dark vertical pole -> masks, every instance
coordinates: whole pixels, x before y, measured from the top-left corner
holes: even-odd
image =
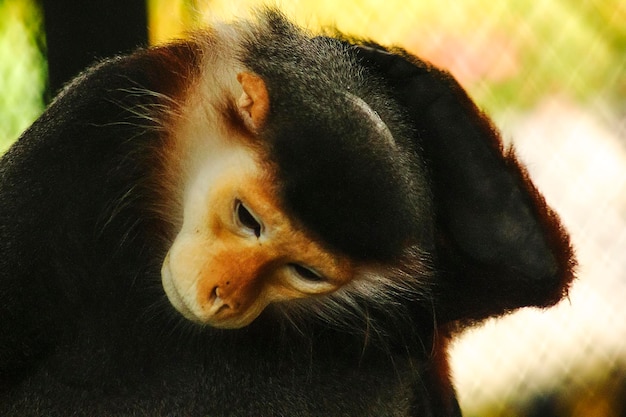
[[[45,26],[49,73],[49,96],[55,95],[64,84],[97,59],[119,54],[147,44],[147,8],[145,0],[108,0],[104,1],[66,0],[43,0]]]

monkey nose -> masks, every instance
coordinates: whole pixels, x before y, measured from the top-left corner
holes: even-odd
[[[231,305],[225,300],[220,296],[220,288],[221,287],[217,286],[213,288],[209,297],[209,302],[210,308],[209,306],[208,312],[210,316],[214,316],[225,310],[231,309]]]

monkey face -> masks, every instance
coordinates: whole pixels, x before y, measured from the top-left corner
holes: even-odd
[[[312,238],[298,223],[281,210],[273,183],[261,166],[255,162],[254,154],[243,147],[230,147],[224,150],[199,173],[187,192],[184,205],[184,219],[182,228],[171,247],[162,265],[162,280],[165,291],[172,305],[189,320],[222,328],[236,328],[246,326],[256,318],[269,303],[327,294],[336,290],[351,280],[354,274],[354,267],[349,259],[329,252]]]
[[[330,207],[320,223],[331,223],[333,213],[341,207],[345,218],[354,213],[354,199],[335,194],[330,198],[310,187],[310,178],[305,175],[303,180],[287,170],[277,169],[281,162],[277,149],[284,145],[271,134],[281,127],[281,118],[272,118],[270,95],[264,80],[251,72],[233,72],[228,87],[230,102],[210,102],[217,87],[211,84],[192,89],[173,134],[173,149],[182,149],[182,159],[172,158],[176,173],[183,172],[180,182],[184,191],[182,202],[182,223],[163,263],[162,280],[165,291],[172,305],[189,320],[219,328],[238,328],[248,325],[271,303],[328,295],[343,287],[357,293],[380,292],[388,284],[393,286],[394,278],[383,280],[373,259],[338,250],[326,233],[304,222],[300,211],[293,209],[293,193],[286,192],[287,183],[298,191],[295,199],[306,206],[309,212],[319,212],[320,205]],[[369,239],[376,248],[378,235],[368,233],[368,226],[378,222],[379,210],[373,209],[374,220],[355,222],[363,226],[363,234],[354,234],[355,227],[338,230],[343,239],[361,242]],[[336,131],[327,140],[330,149],[313,148],[313,153],[320,153],[319,162],[341,148],[335,143],[344,141]],[[306,147],[297,148],[308,136],[297,129],[287,131],[298,152],[311,155]],[[303,168],[328,176],[333,171],[323,164],[312,166]],[[353,195],[361,191],[367,197],[371,183],[368,176]],[[225,113],[223,108],[236,109],[236,115],[226,112],[228,123],[214,123]],[[358,283],[376,281],[364,291]],[[347,161],[334,155],[333,162],[342,165]],[[365,197],[358,201],[374,205],[374,200]],[[382,129],[376,124],[373,135],[379,137]],[[388,143],[388,131],[383,131],[383,142]],[[315,135],[329,132],[310,129]],[[354,158],[353,168],[362,158]],[[287,106],[290,116],[294,107]],[[307,119],[314,118],[305,111]],[[360,111],[357,121],[363,119]]]

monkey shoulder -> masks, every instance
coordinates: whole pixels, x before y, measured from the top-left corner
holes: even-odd
[[[131,55],[102,61],[86,71],[65,87],[41,116],[0,159],[0,323],[0,376],[18,374],[40,359],[41,355],[53,348],[62,326],[58,324],[71,316],[79,316],[94,303],[93,294],[118,294],[115,285],[143,274],[150,269],[150,257],[156,255],[145,247],[159,247],[155,241],[163,225],[145,210],[155,201],[147,201],[150,184],[159,166],[159,147],[163,145],[163,115],[176,100],[183,85],[189,60],[195,60],[197,51],[191,42],[146,50],[141,50]]]

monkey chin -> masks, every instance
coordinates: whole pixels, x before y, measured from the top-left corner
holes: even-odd
[[[190,310],[187,306],[173,281],[172,275],[166,257],[166,262],[164,262],[161,272],[162,284],[166,295],[171,305],[188,320],[201,324],[204,322]]]
[[[218,308],[209,308],[207,313],[203,312],[200,306],[195,309],[181,294],[174,281],[173,275],[169,266],[169,253],[163,264],[161,272],[162,284],[166,295],[171,305],[184,317],[190,321],[200,325],[223,329],[238,329],[246,326],[256,319],[263,309],[255,308],[249,309],[241,314],[227,314],[225,318],[220,312]],[[195,312],[199,307],[200,313]]]

